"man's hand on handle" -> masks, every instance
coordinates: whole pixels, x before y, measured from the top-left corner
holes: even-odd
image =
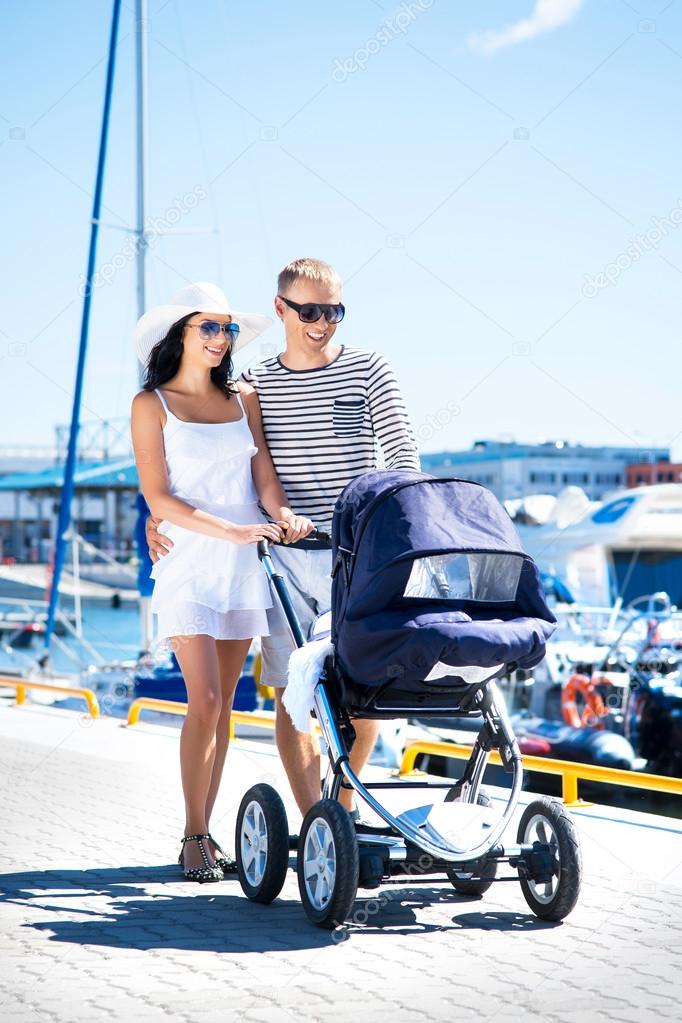
[[[305,517],[292,514],[292,515],[278,522],[284,532],[284,544],[288,544],[293,543],[307,536],[314,528],[312,521]]]

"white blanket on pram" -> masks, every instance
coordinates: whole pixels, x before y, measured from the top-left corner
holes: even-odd
[[[307,642],[303,647],[294,650],[289,659],[287,683],[282,700],[285,707],[296,729],[301,732],[308,732],[310,727],[310,716],[314,706],[314,691],[320,677],[326,657],[333,652],[333,646],[327,638]]]

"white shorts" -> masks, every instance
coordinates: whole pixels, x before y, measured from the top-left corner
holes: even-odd
[[[308,550],[280,545],[272,545],[270,549],[277,569],[283,577],[305,637],[317,615],[329,610],[331,603],[331,581],[332,558],[331,550]],[[262,670],[261,683],[281,689],[286,685],[289,658],[296,645],[276,594],[273,592],[273,607],[267,610],[268,621],[270,634],[262,637]]]

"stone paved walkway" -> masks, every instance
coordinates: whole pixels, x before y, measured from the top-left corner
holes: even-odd
[[[583,844],[586,877],[580,904],[562,925],[548,925],[529,912],[518,884],[496,884],[482,900],[466,898],[439,884],[388,886],[376,892],[360,892],[351,922],[336,935],[312,928],[302,911],[294,872],[290,872],[281,897],[267,908],[246,901],[236,879],[205,887],[183,881],[176,863],[182,826],[176,730],[143,724],[130,729],[114,719],[89,720],[78,713],[37,706],[15,707],[0,705],[0,789],[2,821],[0,860],[0,1017],[4,1023],[76,1023],[95,1020],[261,1021],[458,1021],[642,1021],[680,1018],[682,950],[682,822],[593,807],[575,813]],[[287,793],[276,756],[270,748],[251,744],[230,750],[226,781],[211,830],[229,845],[237,806],[247,785],[266,780]]]

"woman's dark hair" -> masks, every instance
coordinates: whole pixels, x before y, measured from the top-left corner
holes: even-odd
[[[193,312],[181,318],[172,325],[163,339],[158,342],[151,351],[146,368],[143,389],[149,391],[153,391],[174,377],[179,368],[183,350],[182,342],[185,325],[195,313]],[[211,380],[225,395],[228,399],[238,391],[232,379],[233,365],[230,344],[219,366],[212,368],[210,372]]]

